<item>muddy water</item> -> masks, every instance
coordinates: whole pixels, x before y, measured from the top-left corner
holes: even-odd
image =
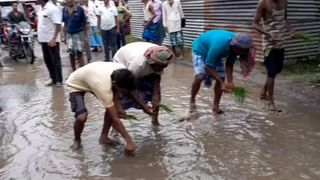
[[[320,135],[319,108],[300,104],[298,99],[288,96],[285,90],[280,91],[278,104],[286,111],[280,114],[273,114],[268,112],[264,103],[257,100],[257,91],[260,86],[253,82],[247,83],[251,93],[245,104],[240,106],[231,95],[224,95],[222,102],[222,107],[227,114],[217,117],[213,117],[210,110],[212,90],[202,89],[198,98],[198,106],[201,117],[190,121],[178,122],[177,119],[186,112],[188,105],[189,92],[192,76],[192,71],[188,66],[173,64],[167,69],[163,79],[163,102],[171,107],[176,111],[172,116],[165,113],[160,114],[161,127],[152,127],[149,118],[140,112],[133,110],[129,113],[141,117],[140,121],[124,121],[129,132],[134,138],[138,146],[137,156],[128,158],[123,155],[124,142],[116,147],[102,146],[97,143],[102,125],[103,111],[101,104],[93,97],[87,94],[86,101],[90,115],[83,133],[83,149],[79,152],[71,152],[70,147],[73,137],[73,118],[69,108],[68,95],[65,88],[51,88],[43,86],[48,79],[44,64],[38,60],[35,65],[5,61],[5,67],[0,70],[0,104],[3,110],[0,114],[0,179],[155,179],[232,179],[236,180],[257,179],[320,179]],[[67,59],[64,57],[64,75],[69,74]],[[244,83],[241,79],[237,79],[238,84]]]

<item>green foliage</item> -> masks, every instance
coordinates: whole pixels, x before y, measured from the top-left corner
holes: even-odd
[[[126,37],[126,41],[127,43],[138,42],[143,41],[141,39],[134,37],[130,35],[129,35],[127,36]]]
[[[163,104],[160,104],[159,108],[161,109],[159,110],[162,110],[169,114],[172,114],[174,111],[169,107]],[[138,117],[137,117],[133,115],[127,114],[127,118],[125,119],[130,120],[139,120]]]
[[[301,33],[303,32],[299,33],[298,32],[297,36],[300,40],[301,39],[306,43],[310,43],[314,42],[312,38],[308,35],[305,33]]]
[[[164,110],[166,113],[170,114],[174,112],[172,109],[167,106],[163,104],[160,104],[159,108],[160,106],[160,110]]]
[[[247,97],[249,93],[245,88],[241,87],[236,87],[232,89],[232,92],[238,102],[242,105]]]
[[[132,120],[138,120],[138,118],[136,116],[127,114],[127,118],[125,119]]]

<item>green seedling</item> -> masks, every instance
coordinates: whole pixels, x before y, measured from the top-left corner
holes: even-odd
[[[236,87],[232,89],[232,92],[236,99],[240,104],[243,104],[248,95],[248,92],[245,88],[241,87]]]
[[[165,111],[166,113],[171,114],[174,112],[172,109],[167,106],[163,104],[160,104],[159,107],[160,109]]]
[[[174,111],[170,108],[167,106],[163,104],[160,104],[159,108],[161,109],[159,110],[162,110],[169,114],[172,114]],[[128,114],[127,113],[127,118],[125,119],[130,120],[139,120],[136,116]]]
[[[312,43],[313,41],[313,40],[310,36],[305,33],[299,33],[298,32],[297,37],[301,39],[306,43]]]
[[[127,114],[127,118],[125,119],[132,120],[138,120],[138,118],[136,116]]]

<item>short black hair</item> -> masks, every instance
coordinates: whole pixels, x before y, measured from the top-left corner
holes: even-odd
[[[112,81],[115,81],[116,85],[120,88],[125,89],[130,91],[135,90],[136,86],[136,80],[132,72],[127,69],[117,69],[119,70],[115,70],[111,75],[111,76]]]

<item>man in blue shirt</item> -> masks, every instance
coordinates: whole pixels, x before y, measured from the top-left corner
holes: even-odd
[[[234,87],[232,73],[233,75],[233,66],[238,55],[240,56],[240,60],[242,73],[246,76],[250,73],[253,68],[254,62],[253,58],[249,58],[250,50],[253,46],[252,40],[250,36],[246,34],[239,33],[223,30],[212,30],[202,34],[193,42],[192,47],[193,64],[195,72],[195,77],[192,86],[190,105],[190,113],[196,111],[196,106],[195,99],[200,87],[202,81],[205,80],[205,86],[210,87],[212,79],[213,77],[216,81],[214,91],[213,114],[222,114],[224,113],[219,107],[221,97],[223,91],[228,91]],[[224,82],[226,74],[228,84]],[[226,58],[226,68],[224,65],[224,58]]]
[[[67,5],[68,6],[63,9],[63,15],[64,29],[66,37],[68,37],[64,40],[68,42],[67,43],[70,59],[70,63],[73,71],[77,70],[76,69],[76,57],[79,62],[80,67],[84,65],[83,54],[82,55],[83,47],[83,43],[86,37],[86,31],[87,19],[83,8],[80,6],[76,4],[75,0],[68,0],[66,1]]]

